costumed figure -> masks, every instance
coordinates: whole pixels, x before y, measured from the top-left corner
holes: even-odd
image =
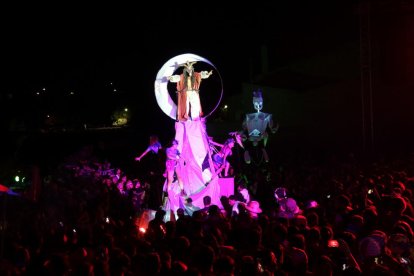
[[[160,144],[158,136],[154,135],[151,135],[150,138],[149,146],[147,148],[140,156],[135,158],[135,161],[139,161],[146,155],[150,152],[155,153],[153,154],[158,154],[158,152],[161,148],[162,150],[162,145]]]
[[[206,59],[196,55],[187,53],[172,58],[166,62],[158,72],[154,85],[157,102],[163,111],[174,120],[175,134],[174,138],[178,143],[176,150],[179,154],[179,158],[171,157],[169,162],[169,176],[164,182],[164,198],[162,206],[167,212],[167,221],[180,209],[185,209],[185,200],[189,195],[193,201],[194,206],[201,207],[203,197],[207,195],[211,196],[213,204],[220,204],[220,187],[217,178],[214,178],[215,173],[213,161],[209,149],[208,136],[205,123],[208,116],[212,114],[221,100],[223,91],[219,72],[211,62]],[[214,81],[220,80],[221,87],[218,102],[215,108],[210,112],[210,105],[201,103],[202,99],[199,95],[201,81],[213,75],[211,69],[201,69],[196,73],[193,66],[197,62],[203,62],[214,68],[216,77]],[[215,82],[214,89],[207,89],[209,98],[214,99],[213,95],[218,95],[216,90],[218,83]],[[176,91],[177,101],[172,100],[169,89]],[[207,166],[202,166],[205,159]],[[178,73],[179,69],[183,70]]]
[[[260,88],[259,90],[253,92],[253,105],[257,112],[246,114],[245,118],[243,122],[243,141],[250,141],[254,148],[260,147],[259,148],[262,152],[262,157],[264,158],[265,162],[269,162],[269,158],[265,148],[267,144],[268,138],[268,134],[267,129],[269,129],[272,133],[276,133],[279,127],[278,122],[274,127],[274,123],[272,118],[272,114],[261,112],[263,104],[262,92]],[[249,152],[246,148],[244,155],[245,163],[250,164],[251,162],[251,157]]]
[[[135,157],[135,161],[139,161],[140,165],[138,169],[139,173],[137,174],[142,176],[144,181],[151,183],[150,188],[147,193],[148,201],[151,205],[151,207],[155,208],[161,204],[162,196],[161,198],[162,190],[161,191],[162,183],[161,185],[164,162],[164,155],[163,148],[161,144],[157,135],[151,135],[149,138],[149,144],[145,151],[139,156]]]
[[[228,160],[228,157],[232,155],[232,150],[235,144],[235,140],[232,138],[228,138],[224,144],[225,145],[221,145],[221,148],[217,153],[213,154],[212,158],[215,168],[217,175],[220,175],[224,177],[227,177],[229,172],[230,166],[230,164]],[[221,144],[215,143],[215,145],[219,145]]]
[[[174,179],[174,174],[177,178],[177,179],[179,186],[181,190],[181,194],[184,195],[185,193],[183,183],[181,176],[181,171],[179,167],[180,165],[179,158],[180,160],[180,153],[178,149],[177,150],[178,145],[178,141],[177,140],[173,140],[171,146],[166,149],[166,163],[167,185],[167,190],[168,192],[171,188],[172,183]]]
[[[194,72],[194,68],[193,65],[197,62],[195,61],[191,62],[187,61],[184,65],[183,73],[179,75],[173,75],[166,78],[173,83],[177,83],[176,87],[177,91],[177,121],[185,121],[191,118],[191,120],[195,120],[204,115],[203,114],[199,94],[199,90],[202,79],[208,78],[212,73],[212,71],[208,72],[209,71]]]
[[[275,199],[278,206],[278,211],[276,215],[277,217],[290,219],[298,215],[303,213],[303,209],[302,211],[297,204],[296,200],[293,198],[288,196],[288,192],[286,188],[282,187],[279,187],[275,189],[274,194]]]

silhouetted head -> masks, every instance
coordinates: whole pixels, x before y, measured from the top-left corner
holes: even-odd
[[[253,91],[253,104],[255,109],[259,112],[263,107],[263,102],[262,93],[261,89],[256,90],[258,91]]]

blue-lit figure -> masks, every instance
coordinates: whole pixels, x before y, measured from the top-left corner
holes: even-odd
[[[263,100],[262,93],[261,89],[253,92],[253,105],[257,112],[246,114],[245,118],[243,122],[243,142],[249,141],[252,145],[254,150],[261,150],[262,156],[265,162],[269,162],[269,158],[267,153],[265,149],[269,136],[267,130],[269,129],[272,133],[276,133],[279,127],[278,123],[274,123],[272,118],[272,114],[261,112],[263,105]],[[247,146],[244,155],[244,159],[247,164],[251,164],[251,157]]]
[[[158,154],[158,151],[163,148],[162,147],[161,142],[160,144],[158,136],[154,135],[151,135],[150,138],[149,146],[147,148],[139,157],[135,157],[135,161],[141,161],[142,158],[149,153]]]

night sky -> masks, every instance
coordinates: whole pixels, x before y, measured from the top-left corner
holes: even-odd
[[[42,87],[52,87],[55,93],[64,93],[64,89],[95,90],[111,82],[128,93],[152,94],[152,83],[159,68],[170,58],[183,53],[192,53],[205,57],[216,65],[222,75],[227,93],[234,93],[240,83],[249,80],[249,72],[252,61],[259,58],[261,46],[265,44],[272,48],[272,65],[280,66],[292,60],[332,48],[345,41],[357,38],[356,27],[357,21],[350,1],[345,4],[334,4],[329,1],[283,1],[283,3],[248,5],[239,5],[233,8],[226,8],[210,3],[199,4],[195,6],[182,3],[172,3],[164,5],[146,3],[149,7],[121,7],[121,5],[102,5],[94,7],[70,6],[61,8],[51,7],[16,8],[6,12],[6,28],[3,37],[3,55],[5,59],[2,63],[6,66],[6,91],[14,93],[29,92]]]
[[[37,126],[47,114],[57,114],[75,122],[86,121],[92,125],[108,124],[114,108],[128,107],[135,123],[140,122],[143,138],[162,129],[172,130],[171,120],[157,106],[153,87],[156,74],[163,64],[172,57],[186,53],[192,53],[210,60],[218,70],[223,81],[224,99],[241,93],[242,83],[253,82],[254,75],[260,73],[262,45],[267,47],[269,70],[280,68],[293,62],[333,50],[349,43],[358,44],[360,32],[356,5],[359,1],[297,1],[260,1],[244,4],[237,3],[237,7],[223,7],[219,4],[207,2],[190,3],[184,2],[155,3],[149,2],[137,7],[111,3],[92,6],[69,4],[60,7],[43,5],[11,7],[4,10],[2,40],[2,64],[5,69],[3,86],[0,92],[2,107],[1,123],[8,129],[11,121],[24,121],[28,125],[33,124]]]

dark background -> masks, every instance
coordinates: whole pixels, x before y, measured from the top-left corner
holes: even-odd
[[[244,83],[294,89],[302,93],[307,89],[305,83],[317,84],[321,79],[298,77],[289,73],[280,74],[280,69],[293,63],[349,45],[356,65],[352,74],[338,73],[343,81],[359,79],[365,69],[363,54],[369,40],[371,59],[369,65],[375,102],[376,125],[381,129],[381,137],[384,133],[395,138],[391,143],[396,143],[404,137],[404,144],[410,144],[412,132],[413,104],[414,42],[413,6],[406,1],[262,1],[223,8],[223,3],[195,3],[183,2],[149,3],[127,6],[111,3],[92,6],[69,4],[61,6],[45,5],[6,7],[2,19],[2,62],[4,78],[0,92],[1,110],[1,126],[4,131],[3,163],[14,164],[49,163],[88,144],[93,144],[115,156],[119,163],[125,162],[146,148],[149,135],[158,134],[164,144],[174,136],[173,121],[160,110],[155,100],[153,85],[157,72],[168,59],[184,53],[193,53],[209,59],[217,68],[223,82],[223,100],[240,96]],[[111,126],[113,110],[127,106],[131,115],[127,127],[113,130],[103,130],[98,128]],[[269,72],[279,71],[272,79],[260,78],[265,63]],[[338,58],[338,67],[350,68],[346,60]],[[369,5],[369,16],[361,17],[360,11]],[[217,119],[217,111],[211,118],[211,123]],[[54,115],[53,120],[46,118],[50,114]],[[263,48],[268,52],[264,60]],[[271,106],[273,102],[266,102],[264,106]],[[90,128],[84,132],[85,123]],[[384,150],[383,144],[377,150]],[[370,29],[366,30],[368,20]]]

